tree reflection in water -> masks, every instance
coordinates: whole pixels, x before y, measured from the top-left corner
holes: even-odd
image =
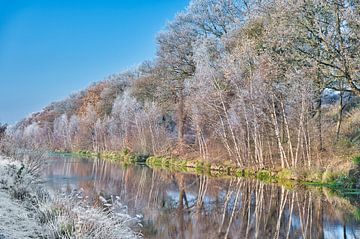
[[[256,180],[236,178],[223,179],[180,173],[175,173],[162,170],[152,170],[145,166],[123,166],[105,161],[58,157],[50,161],[45,173],[48,178],[48,185],[55,190],[67,191],[82,188],[87,196],[96,204],[99,194],[104,197],[119,196],[121,201],[127,205],[131,214],[142,214],[144,218],[144,226],[142,230],[146,238],[273,238],[360,238],[360,224],[353,215],[357,209],[346,200],[329,194],[325,189],[296,189],[290,190],[278,185],[268,185]]]

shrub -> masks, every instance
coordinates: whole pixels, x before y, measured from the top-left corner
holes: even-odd
[[[127,214],[127,209],[119,202],[117,198],[109,201],[101,197],[101,201],[103,202],[103,208],[89,207],[87,202],[82,200],[83,196],[81,192],[74,191],[72,194],[59,197],[52,201],[41,204],[38,209],[39,220],[44,223],[49,229],[50,237],[53,238],[106,238],[110,239],[114,238],[139,238],[141,236],[134,233],[129,226],[138,224],[141,220],[137,217],[133,218]]]
[[[360,166],[360,155],[356,156],[353,158],[353,163]]]
[[[344,175],[340,176],[335,179],[335,183],[334,186],[340,188],[353,188],[355,183],[354,179]]]
[[[264,181],[271,181],[272,177],[270,172],[266,170],[261,170],[257,172],[256,176],[259,180]]]

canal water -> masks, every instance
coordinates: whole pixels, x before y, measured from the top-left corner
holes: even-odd
[[[309,189],[285,187],[274,184],[266,184],[257,180],[234,178],[215,178],[150,168],[145,165],[127,166],[102,160],[98,160],[63,156],[55,156],[50,158],[44,173],[47,180],[47,185],[53,190],[63,192],[70,192],[74,190],[83,190],[85,195],[95,202],[100,196],[106,198],[118,196],[123,204],[127,205],[129,213],[133,216],[142,214],[143,226],[139,229],[145,238],[173,238],[190,239],[235,238],[329,238],[360,238],[360,211],[358,207],[359,203],[342,198],[323,188],[313,188]]]

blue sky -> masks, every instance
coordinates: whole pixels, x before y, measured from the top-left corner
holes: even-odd
[[[63,99],[72,93],[83,89],[92,82],[101,80],[107,76],[133,67],[145,60],[154,59],[156,48],[155,39],[156,35],[177,12],[183,10],[190,0],[24,0],[0,0],[0,122],[14,123],[33,112],[39,111],[50,102]]]

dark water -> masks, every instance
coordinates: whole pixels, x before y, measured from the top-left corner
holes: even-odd
[[[57,157],[49,161],[45,174],[48,179],[48,184],[53,190],[69,191],[82,188],[89,197],[95,199],[100,195],[107,196],[119,196],[124,204],[128,205],[130,214],[142,214],[144,218],[142,232],[145,238],[273,238],[360,238],[360,211],[352,204],[348,200],[332,195],[324,189],[317,189],[307,190],[303,189],[289,190],[277,185],[267,185],[256,180],[240,179],[219,179],[180,173],[174,173],[161,170],[153,170],[145,166],[130,166],[126,167],[100,160],[93,160],[65,157]]]

